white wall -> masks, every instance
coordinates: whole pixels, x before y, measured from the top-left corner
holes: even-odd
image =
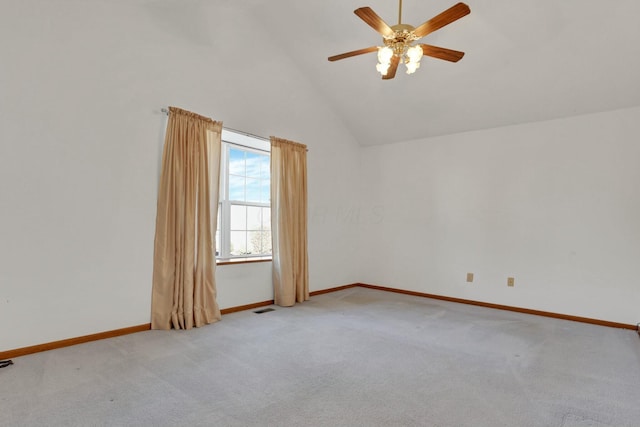
[[[260,262],[256,263],[218,266],[216,270],[217,294],[217,302],[221,308],[237,307],[254,303],[267,301],[274,299],[272,283],[272,266],[271,262]]]
[[[633,324],[640,321],[640,287],[638,281],[638,261],[640,257],[640,107],[566,119],[500,128],[364,149],[362,157],[362,177],[363,211],[374,213],[361,222],[362,282],[442,295]],[[475,273],[474,283],[465,283],[467,271]],[[507,276],[515,277],[515,288],[506,287]]]
[[[226,126],[265,136],[274,135],[306,143],[309,147],[309,202],[311,211],[324,211],[350,202],[357,185],[358,148],[340,121],[322,102],[322,97],[281,51],[254,49],[256,39],[269,45],[258,25],[251,25],[250,4],[229,6],[224,2],[193,2],[186,4],[141,1],[29,0],[3,3],[0,9],[0,94],[0,298],[0,352],[149,322],[153,247],[158,176],[165,120],[160,108],[173,105],[224,121]],[[347,262],[357,243],[357,232],[347,223],[325,219],[310,221],[310,267],[312,291],[356,281],[357,263]],[[270,264],[222,266],[217,271],[219,302],[222,308],[270,299]],[[245,62],[238,54],[249,49],[251,53]],[[236,31],[238,22],[246,22],[241,33]]]
[[[306,143],[309,147],[309,242],[311,290],[318,290],[360,281],[420,291],[632,323],[638,320],[634,264],[640,254],[638,220],[638,109],[459,135],[377,148],[360,150],[340,120],[325,104],[321,88],[313,87],[276,43],[270,43],[250,3],[137,1],[27,0],[2,3],[0,16],[0,314],[0,352],[149,322],[153,242],[157,187],[165,117],[159,110],[170,104],[222,120],[226,126],[265,136],[274,135]],[[219,303],[224,308],[270,299],[270,264],[220,266],[217,272]],[[516,276],[516,288],[508,289],[504,284],[507,274]],[[463,282],[467,270],[477,274],[472,286]],[[271,49],[255,49],[256,39]],[[238,52],[252,52],[245,61]]]

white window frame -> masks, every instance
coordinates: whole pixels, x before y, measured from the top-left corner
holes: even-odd
[[[218,253],[215,260],[220,261],[243,259],[271,259],[271,254],[255,254],[233,255],[230,252],[230,237],[231,205],[237,205],[264,207],[270,207],[270,203],[243,202],[233,201],[229,200],[229,187],[228,183],[229,171],[229,154],[230,148],[238,148],[242,150],[263,154],[267,153],[270,157],[270,142],[264,139],[223,128],[221,136],[222,142],[220,185],[219,193],[220,197],[218,209],[220,217],[219,229],[220,241],[220,247],[216,249]]]

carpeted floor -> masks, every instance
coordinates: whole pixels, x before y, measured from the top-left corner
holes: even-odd
[[[604,427],[640,426],[640,340],[636,332],[445,302],[361,288],[354,288],[314,297],[306,303],[261,314],[243,312],[224,316],[220,323],[189,331],[150,331],[13,359],[15,364],[0,370],[0,426],[485,426]]]

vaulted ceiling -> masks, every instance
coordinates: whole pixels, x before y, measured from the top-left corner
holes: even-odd
[[[471,14],[425,37],[422,42],[466,52],[465,57],[456,64],[424,56],[420,70],[407,76],[401,66],[395,79],[383,82],[375,69],[376,57],[374,53],[332,62],[326,57],[348,51],[381,44],[381,37],[352,12],[358,7],[369,6],[391,26],[398,22],[398,0],[338,0],[306,1],[294,0],[196,1],[188,3],[159,0],[146,3],[157,19],[162,19],[192,36],[195,42],[207,35],[206,25],[214,25],[219,7],[240,9],[246,21],[237,23],[237,33],[227,35],[246,39],[246,51],[238,51],[238,67],[251,67],[252,50],[268,51],[283,59],[282,66],[293,66],[308,79],[318,92],[318,102],[326,103],[338,114],[361,145],[376,145],[528,122],[547,120],[640,105],[640,3],[636,0],[490,0],[465,0],[471,9]],[[455,0],[403,0],[403,22],[416,26],[453,5]],[[185,19],[184,14],[209,16],[198,26],[193,19]],[[156,12],[173,4],[163,13]]]

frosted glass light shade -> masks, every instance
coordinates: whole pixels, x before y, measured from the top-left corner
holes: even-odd
[[[409,58],[410,62],[419,62],[423,55],[423,51],[421,47],[422,46],[417,45],[411,47],[407,49],[407,57]]]
[[[419,68],[420,64],[419,62],[410,62],[406,63],[406,65],[407,70],[406,71],[407,74],[412,74]]]
[[[376,70],[383,76],[387,74],[390,66],[390,62],[386,62],[388,63],[378,63],[376,66]]]
[[[378,49],[378,61],[382,64],[386,64],[390,63],[390,61],[393,55],[393,50],[390,48],[385,46]]]

